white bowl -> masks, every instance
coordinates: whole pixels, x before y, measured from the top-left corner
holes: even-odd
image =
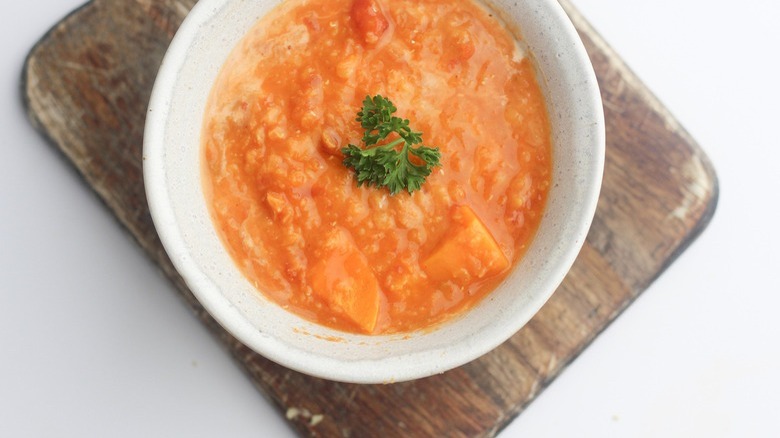
[[[572,23],[555,0],[496,0],[488,3],[513,29],[519,29],[541,73],[540,81],[547,100],[553,135],[553,178],[544,217],[530,248],[504,282],[471,310],[433,329],[402,335],[369,336],[343,333],[302,319],[265,298],[241,274],[216,234],[201,190],[200,135],[205,104],[216,77],[231,50],[256,21],[278,4],[280,0],[200,0],[182,24],[165,56],[154,87],[147,116],[144,143],[144,175],[148,201],[156,229],[173,263],[203,307],[227,330],[253,350],[278,363],[301,372],[328,379],[361,383],[396,382],[434,375],[476,359],[507,340],[530,320],[557,288],[572,265],[586,237],[596,206],[601,183],[605,147],[603,112],[595,74]]]

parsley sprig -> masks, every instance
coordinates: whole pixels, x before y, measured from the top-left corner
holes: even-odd
[[[422,133],[413,131],[409,126],[409,120],[400,118],[393,115],[397,110],[391,101],[380,95],[372,97],[368,96],[364,99],[362,110],[357,113],[357,120],[365,131],[362,141],[367,148],[363,149],[351,144],[341,150],[345,157],[343,164],[355,170],[358,186],[365,184],[369,186],[387,187],[392,196],[404,189],[411,193],[418,190],[432,172],[432,168],[440,165],[440,149],[422,145]],[[393,133],[399,137],[382,145],[378,144]],[[420,164],[413,162],[411,156],[417,157]]]

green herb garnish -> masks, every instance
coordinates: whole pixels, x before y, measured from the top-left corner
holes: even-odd
[[[359,187],[364,184],[370,186],[387,187],[392,196],[405,188],[410,194],[419,189],[431,172],[433,167],[440,165],[440,149],[422,145],[422,133],[413,131],[409,126],[409,120],[393,116],[397,109],[390,100],[380,95],[372,97],[366,96],[363,106],[356,119],[365,131],[362,141],[367,148],[363,149],[351,144],[341,150],[345,157],[343,161],[345,166],[354,169]],[[377,144],[394,132],[399,137],[385,144]],[[411,156],[418,157],[420,164],[413,162]]]

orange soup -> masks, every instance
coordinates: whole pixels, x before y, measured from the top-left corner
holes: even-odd
[[[278,304],[307,319],[346,332],[373,334],[402,333],[429,327],[471,307],[497,286],[521,257],[537,229],[544,208],[551,175],[551,149],[548,117],[533,65],[517,39],[483,5],[469,1],[434,0],[287,0],[259,22],[230,55],[212,91],[204,118],[203,137],[204,189],[216,228],[233,259],[256,288]],[[424,144],[440,148],[441,162],[418,191],[392,194],[385,188],[358,186],[354,171],[344,166],[341,149],[349,144],[361,145],[363,130],[355,115],[366,96],[383,95],[395,104],[399,118],[409,119],[412,128],[423,133]]]

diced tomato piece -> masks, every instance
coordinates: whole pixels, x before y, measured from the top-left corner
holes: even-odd
[[[376,44],[389,26],[389,21],[382,11],[378,0],[355,0],[351,9],[351,17],[355,23],[358,31],[367,44]]]

